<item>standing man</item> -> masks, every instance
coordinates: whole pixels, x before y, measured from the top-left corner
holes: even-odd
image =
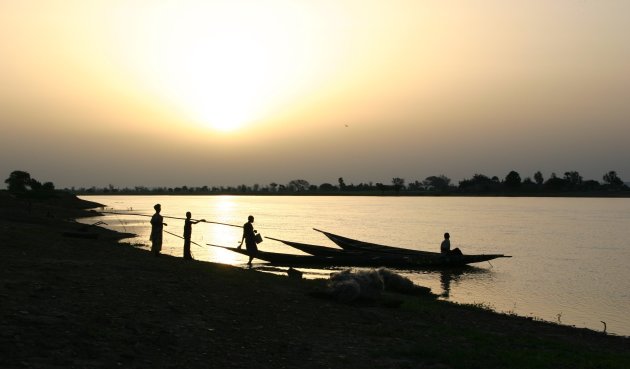
[[[245,242],[247,251],[249,258],[247,265],[251,268],[253,259],[258,250],[257,251],[256,236],[256,232],[253,227],[254,218],[251,214],[248,218],[248,222],[244,224],[243,229],[243,235],[239,245],[237,249],[241,249],[244,240]]]
[[[163,218],[160,214],[161,210],[161,205],[159,204],[154,205],[155,213],[152,217],[150,222],[152,227],[151,232],[150,239],[152,243],[151,250],[156,257],[160,255],[162,247],[163,226],[166,226],[167,224],[163,222]]]
[[[184,225],[184,249],[183,258],[186,260],[192,260],[191,249],[191,244],[192,224],[196,224],[201,221],[205,221],[205,219],[197,220],[191,220],[191,212],[186,212],[186,217]]]

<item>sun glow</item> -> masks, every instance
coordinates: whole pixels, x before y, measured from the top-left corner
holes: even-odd
[[[245,7],[230,3],[215,4],[198,3],[192,7],[179,7],[174,4],[147,8],[140,25],[117,35],[126,45],[124,64],[130,67],[133,76],[180,117],[199,126],[225,132],[234,131],[266,118],[290,96],[294,96],[311,80],[317,78],[310,48],[319,41],[312,39],[309,32],[296,34],[290,30],[299,30],[304,21],[300,14],[308,15],[288,3],[282,8],[277,8],[250,3]],[[132,17],[124,14],[118,17]],[[285,9],[284,14],[277,9]]]
[[[174,54],[165,64],[168,75],[168,84],[174,100],[178,102],[194,122],[222,131],[230,131],[235,130],[259,117],[266,98],[264,88],[272,82],[268,79],[277,72],[270,62],[269,53],[247,36],[247,32],[224,27],[222,33],[218,34],[212,30],[206,30],[203,39],[193,38],[184,43],[189,30],[172,36],[174,40],[170,48]]]

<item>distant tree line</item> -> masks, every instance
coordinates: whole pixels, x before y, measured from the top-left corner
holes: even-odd
[[[42,183],[31,176],[28,172],[16,170],[11,172],[8,178],[4,181],[7,185],[7,190],[12,193],[27,194],[39,194],[46,195],[54,192],[55,188],[54,184],[51,182],[46,182]]]
[[[626,196],[630,195],[630,189],[614,170],[603,173],[602,182],[595,180],[586,180],[576,171],[565,172],[562,177],[553,172],[546,180],[539,170],[531,177],[522,178],[518,172],[511,171],[502,179],[496,176],[477,174],[462,180],[456,185],[445,175],[430,176],[422,180],[407,181],[399,177],[392,178],[391,183],[367,183],[349,184],[341,177],[334,183],[313,184],[303,179],[292,180],[285,184],[276,183],[232,186],[170,187],[150,187],[141,186],[118,188],[110,184],[106,187],[77,188],[73,187],[65,190],[78,194],[227,194],[240,195],[244,194],[277,195],[494,195],[517,196],[557,195],[576,196],[606,196],[617,195]]]

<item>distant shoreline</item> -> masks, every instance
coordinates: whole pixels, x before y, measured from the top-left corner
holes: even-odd
[[[350,197],[516,197],[539,198],[630,198],[630,191],[622,191],[610,193],[523,193],[423,193],[377,194],[369,192],[346,192],[342,193],[338,192],[323,193],[295,192],[258,193],[242,192],[162,192],[125,192],[122,191],[118,192],[71,192],[78,196],[88,196],[92,195],[105,196],[162,196],[166,195],[171,196],[274,196],[294,196],[315,197],[319,196],[324,197],[337,196],[341,197],[345,196]]]

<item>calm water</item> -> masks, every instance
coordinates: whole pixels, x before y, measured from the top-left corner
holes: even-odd
[[[626,312],[630,302],[630,199],[548,198],[408,197],[279,197],[219,196],[82,196],[88,200],[99,202],[114,210],[151,214],[154,203],[162,203],[162,215],[184,217],[186,211],[192,211],[193,218],[242,225],[250,213],[256,217],[255,228],[264,236],[313,244],[333,246],[322,234],[312,231],[313,227],[359,239],[417,249],[438,251],[443,232],[450,232],[452,247],[458,247],[466,253],[501,253],[512,255],[512,259],[499,259],[454,272],[400,272],[420,284],[429,287],[443,298],[458,302],[483,304],[496,310],[602,331],[607,324],[607,332],[622,335],[630,335],[630,321]],[[235,247],[242,236],[239,228],[204,223],[193,226],[193,241],[203,245],[210,243]],[[150,219],[132,216],[110,215],[102,218],[92,218],[84,222],[106,221],[111,228],[138,234],[137,238],[124,241],[140,243],[149,248]],[[198,259],[244,266],[246,258],[226,250],[192,245],[194,257]],[[181,256],[183,241],[165,233],[163,253]],[[268,239],[258,246],[261,250],[301,254],[288,246]],[[182,235],[184,221],[168,219],[166,230]],[[308,276],[327,278],[330,271],[312,270]],[[256,267],[264,269],[264,263],[257,263]]]

